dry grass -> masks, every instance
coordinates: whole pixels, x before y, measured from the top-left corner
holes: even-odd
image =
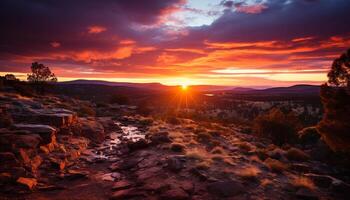
[[[199,170],[208,170],[211,166],[212,163],[211,160],[208,160],[200,162],[196,164],[195,163],[195,167]]]
[[[192,148],[194,149],[189,149],[186,153],[187,158],[196,160],[200,160],[202,161],[209,157],[207,151],[201,148]]]
[[[224,154],[225,152],[225,150],[221,147],[219,146],[217,146],[211,150],[211,153],[214,154]]]
[[[286,152],[286,156],[289,160],[302,161],[307,161],[309,159],[309,155],[304,152],[301,150],[297,148],[291,148]]]
[[[261,170],[255,166],[248,166],[244,168],[237,171],[236,174],[244,179],[256,179],[257,177],[261,172]]]
[[[265,187],[269,185],[272,185],[274,183],[269,179],[262,179],[260,183],[261,186]]]
[[[198,133],[197,136],[197,140],[201,142],[207,142],[211,140],[212,138],[212,136],[207,132],[200,132],[202,133]]]
[[[214,161],[224,161],[225,159],[225,157],[221,155],[217,154],[215,155],[214,155],[210,158]]]
[[[311,190],[315,189],[315,186],[313,181],[309,178],[301,176],[295,176],[297,177],[293,177],[290,181],[290,182],[294,187],[299,188],[306,188]]]
[[[247,152],[252,150],[253,148],[253,147],[250,143],[246,142],[240,142],[242,143],[238,143],[238,147],[243,150],[247,151]]]
[[[280,173],[288,169],[288,165],[283,163],[282,162],[271,158],[267,158],[264,162],[267,167],[272,171]]]

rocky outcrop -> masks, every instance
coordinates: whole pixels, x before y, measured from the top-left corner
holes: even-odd
[[[94,119],[92,118],[79,118],[79,123],[77,123],[74,129],[75,130],[74,134],[85,137],[95,142],[102,142],[105,138],[105,134],[103,125]]]

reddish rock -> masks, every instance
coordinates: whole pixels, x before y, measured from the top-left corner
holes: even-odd
[[[169,133],[167,132],[158,132],[160,133],[155,133],[149,136],[149,137],[152,142],[152,144],[170,143],[171,141],[171,139],[169,137]]]
[[[14,134],[17,132],[9,132],[5,134],[0,134],[0,151],[4,152],[5,151],[12,151],[18,148],[23,148],[36,149],[39,144],[41,140],[41,137],[37,134],[29,134],[24,135]]]
[[[162,194],[161,193],[160,199],[165,200],[184,200],[189,199],[189,196],[183,189],[179,188],[173,188],[169,190],[168,190]]]
[[[146,148],[148,147],[148,144],[146,140],[144,139],[140,139],[137,141],[130,141],[127,143],[128,147],[130,150],[130,151],[134,151]]]
[[[21,177],[17,179],[17,183],[18,183],[25,186],[27,189],[32,190],[37,184],[37,180],[34,178],[27,178]]]
[[[47,145],[45,144],[55,143],[56,141],[56,136],[55,138],[56,130],[56,129],[52,127],[47,125],[31,124],[15,124],[14,127],[18,130],[23,130],[40,135],[41,139],[42,139],[40,144]]]
[[[220,181],[209,184],[207,188],[210,193],[220,197],[230,197],[235,196],[244,192],[245,192],[245,190],[244,186],[240,183],[236,181],[230,180],[232,181]]]
[[[315,192],[309,189],[305,188],[301,188],[296,192],[295,196],[296,194],[297,199],[306,200],[318,200],[319,198],[315,193]]]
[[[182,162],[184,162],[181,158],[175,157],[170,157],[172,158],[168,158],[167,163],[167,168],[172,171],[177,172],[181,171],[184,167],[184,163]]]
[[[101,142],[104,140],[105,136],[104,128],[100,123],[95,120],[90,120],[86,118],[79,118],[79,123],[77,130],[75,131],[76,133],[77,134],[87,138],[93,141],[97,142]]]
[[[15,166],[19,166],[19,162],[15,156],[12,152],[0,152],[0,161],[1,165],[0,168],[10,168]]]
[[[116,182],[113,186],[112,190],[116,191],[119,190],[123,190],[131,188],[132,185],[129,181],[123,180]]]
[[[57,159],[53,158],[50,158],[50,162],[52,167],[59,170],[63,170],[66,166],[66,161],[64,160]]]
[[[134,189],[128,189],[126,190],[120,190],[115,192],[111,195],[110,200],[118,200],[129,199],[139,197],[144,197],[145,195],[141,192],[138,191]]]

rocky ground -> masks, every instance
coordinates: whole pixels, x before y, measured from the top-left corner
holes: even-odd
[[[3,119],[11,115],[12,121],[4,128],[0,129],[0,199],[150,199],[278,199],[346,199],[350,193],[348,170],[326,164],[321,160],[329,155],[319,140],[316,148],[304,145],[277,147],[268,140],[258,138],[250,134],[245,134],[245,128],[234,125],[228,127],[213,123],[200,123],[187,119],[179,119],[168,122],[164,120],[147,118],[134,114],[132,107],[122,107],[114,105],[96,106],[80,101],[62,97],[46,96],[28,98],[12,93],[2,93],[0,97],[0,103]],[[89,110],[88,106],[93,107],[93,111]],[[90,117],[95,114],[99,117]]]

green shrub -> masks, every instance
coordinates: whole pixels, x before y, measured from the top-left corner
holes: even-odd
[[[254,128],[257,135],[263,137],[271,139],[274,144],[281,145],[287,143],[292,143],[296,141],[297,137],[297,131],[300,127],[300,123],[298,118],[293,113],[289,113],[285,114],[280,110],[275,108],[271,110],[267,113],[259,116],[255,119],[254,124]]]

